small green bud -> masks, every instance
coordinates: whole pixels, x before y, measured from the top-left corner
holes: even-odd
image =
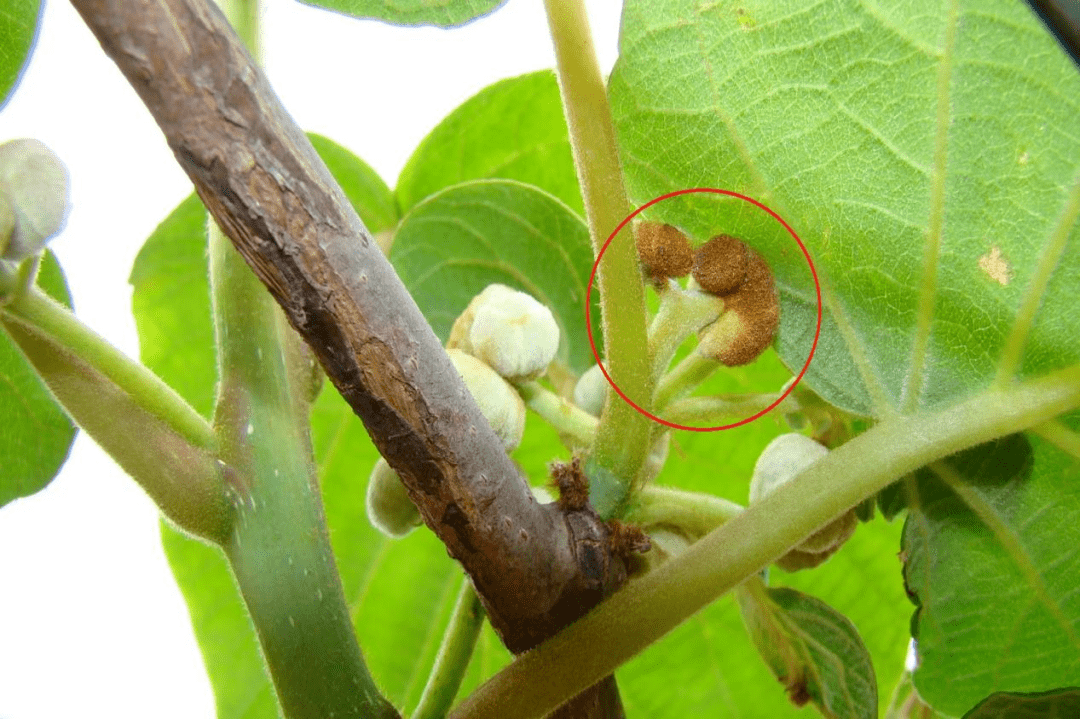
[[[790,433],[778,436],[766,446],[756,463],[750,486],[750,503],[754,504],[828,454],[828,449],[805,435]],[[777,566],[789,572],[815,567],[822,563],[840,548],[852,535],[858,523],[854,510],[849,510],[808,537],[800,544],[776,562]]]
[[[507,452],[514,450],[520,443],[523,435],[526,416],[526,409],[522,398],[512,386],[490,367],[478,359],[460,350],[450,349],[448,354],[493,430],[502,441]]]
[[[38,254],[44,246],[46,241],[61,230],[66,220],[68,209],[68,180],[66,170],[58,157],[41,142],[31,139],[17,139],[0,145],[0,194],[5,195],[12,219],[4,218],[5,211],[0,208],[0,230],[4,230],[10,222],[10,228],[0,234],[0,259],[20,261]]]
[[[574,403],[591,415],[599,417],[607,397],[609,386],[608,382],[599,365],[594,365],[583,374],[576,383],[573,394]]]
[[[476,304],[474,317],[469,332],[469,342],[472,354],[511,382],[527,381],[541,375],[556,355],[559,343],[559,329],[550,310],[528,294],[497,284],[487,288],[481,296],[483,300]]]
[[[374,527],[390,538],[404,537],[422,522],[419,512],[410,498],[398,474],[380,457],[372,470],[367,487],[366,500],[366,508],[369,519]]]

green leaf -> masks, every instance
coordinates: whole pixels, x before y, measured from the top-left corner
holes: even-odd
[[[560,329],[560,345],[557,357],[579,374],[595,363],[584,321],[584,302],[593,259],[588,230],[582,219],[556,198],[538,188],[508,180],[479,180],[456,185],[428,198],[408,212],[396,232],[389,259],[438,336],[445,342],[453,322],[475,296],[491,283],[502,283],[529,293],[552,310]],[[598,291],[593,293],[592,315],[596,345],[600,347]]]
[[[134,261],[129,281],[133,288],[132,306],[140,343],[140,360],[207,418],[212,414],[217,377],[206,251],[206,211],[197,195],[193,193],[180,204],[154,231],[144,244]]]
[[[904,529],[905,581],[918,608],[911,623],[920,661],[913,678],[921,697],[946,714],[961,715],[993,692],[1040,692],[1074,684],[1080,675],[1080,561],[1077,529],[1080,525],[1080,462],[1041,439],[1015,435],[967,450],[920,472],[908,499],[909,515]]]
[[[447,28],[462,25],[492,12],[506,0],[301,0],[306,4],[331,10],[355,17],[381,20],[394,25],[431,25]]]
[[[54,399],[31,365],[8,335],[0,329],[0,460],[4,469],[0,472],[0,507],[19,497],[28,496],[44,488],[56,475],[66,460],[77,429]],[[42,260],[37,283],[52,297],[71,308],[71,297],[61,268],[52,253],[46,250]]]
[[[639,204],[676,189],[709,186],[739,191],[766,203],[790,223],[808,246],[823,281],[826,312],[819,348],[805,380],[817,393],[838,406],[866,416],[944,406],[989,385],[996,375],[1030,377],[1080,361],[1080,315],[1071,310],[1080,277],[1080,74],[1022,2],[958,0],[953,6],[927,1],[882,5],[843,0],[699,5],[681,0],[628,0],[624,7],[619,59],[608,85],[629,192]],[[720,231],[739,233],[771,262],[783,302],[778,352],[792,370],[802,366],[813,334],[816,302],[807,266],[788,234],[762,212],[738,201],[696,195],[656,206],[656,217],[683,227],[700,241]]]
[[[41,0],[9,0],[7,7],[0,15],[0,110],[10,98],[29,60],[35,41],[42,10]]]
[[[824,716],[848,719],[875,719],[877,715],[877,686],[870,657],[855,628],[846,617],[814,597],[786,588],[766,588],[760,584],[738,588],[737,598],[751,637],[775,676],[783,683],[791,701],[797,705],[812,701]]]
[[[500,81],[486,88],[454,110],[420,143],[399,176],[396,193],[403,209],[407,210],[439,190],[469,180],[495,178],[513,179],[542,188],[561,200],[578,214],[584,216],[584,207],[574,165],[556,77],[552,71],[544,70]]]
[[[964,719],[1071,719],[1080,715],[1080,689],[1072,688],[1036,694],[1014,694],[1000,693],[987,698],[970,712],[964,715]]]
[[[334,177],[341,186],[357,213],[362,219],[369,232],[376,234],[393,228],[401,217],[393,194],[379,175],[368,165],[348,150],[329,139],[317,134],[309,133],[308,137]]]

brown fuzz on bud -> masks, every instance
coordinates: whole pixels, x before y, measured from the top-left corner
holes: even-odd
[[[654,222],[642,222],[635,229],[635,237],[638,254],[643,266],[653,278],[683,277],[690,272],[694,263],[694,253],[689,241],[683,233],[673,226]]]
[[[589,482],[582,468],[580,458],[574,457],[570,463],[554,462],[550,465],[550,471],[552,478],[552,486],[559,491],[558,505],[565,511],[579,511],[587,505],[589,500]]]
[[[692,273],[693,278],[704,291],[718,295],[726,295],[738,290],[745,281],[749,260],[750,251],[742,241],[732,235],[722,234],[714,237],[697,249],[694,258]]]
[[[613,554],[627,560],[635,554],[642,554],[649,551],[652,545],[648,536],[638,527],[634,525],[625,524],[616,519],[612,519],[607,524],[610,531],[609,541]]]
[[[779,326],[780,306],[771,271],[764,258],[749,250],[745,280],[736,292],[724,297],[725,309],[720,318],[700,332],[698,352],[704,356],[712,358],[727,366],[738,366],[748,364],[758,357],[772,342]]]

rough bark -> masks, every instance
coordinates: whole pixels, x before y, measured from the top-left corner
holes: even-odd
[[[625,568],[611,552],[607,528],[589,508],[568,512],[556,505],[539,505],[478,409],[428,324],[303,133],[297,128],[218,9],[207,0],[71,0],[75,7],[146,104],[207,207],[318,357],[330,379],[360,417],[381,453],[401,476],[426,522],[470,575],[497,631],[513,653],[529,649],[582,615],[623,582]]]

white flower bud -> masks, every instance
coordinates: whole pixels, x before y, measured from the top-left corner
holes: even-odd
[[[483,301],[477,304],[469,333],[469,342],[473,355],[493,368],[502,376],[512,381],[523,381],[540,376],[555,356],[559,343],[559,329],[550,310],[529,295],[502,285],[492,285],[482,293]]]
[[[46,241],[61,230],[66,220],[68,209],[68,180],[66,170],[58,157],[41,142],[31,139],[17,139],[0,145],[0,193],[6,196],[13,218],[10,230],[0,235],[0,258],[19,261],[35,255],[42,250]]]
[[[447,351],[458,371],[492,428],[502,441],[508,453],[519,445],[523,435],[526,416],[526,410],[523,400],[514,388],[490,367],[478,359],[460,350],[452,349]]]
[[[607,395],[609,385],[600,365],[595,365],[581,375],[575,386],[573,394],[574,403],[590,414],[597,417],[601,414]]]
[[[391,538],[399,538],[404,536],[422,523],[419,512],[410,498],[398,474],[380,457],[372,470],[367,487],[366,500],[366,509],[370,522],[381,532]]]
[[[801,434],[790,433],[778,436],[764,449],[755,466],[750,486],[750,503],[754,504],[828,454],[828,449],[812,439]],[[817,566],[838,550],[854,532],[859,520],[852,509],[840,517],[821,528],[776,562],[777,566],[790,572]]]

